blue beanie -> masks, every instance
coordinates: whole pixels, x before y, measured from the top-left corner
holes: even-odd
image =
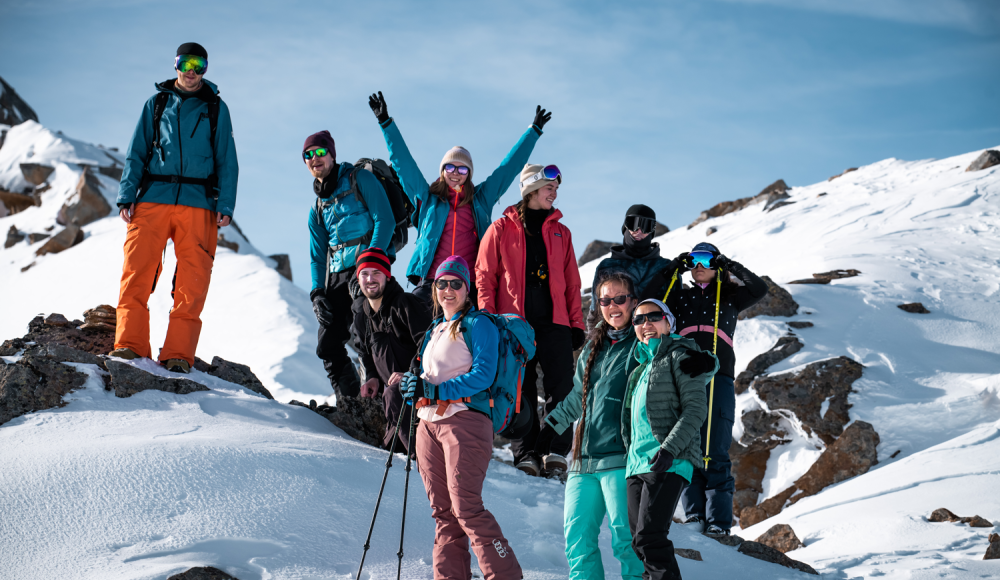
[[[435,280],[445,275],[451,275],[459,277],[465,282],[467,289],[471,288],[468,264],[464,258],[460,256],[454,255],[445,259],[438,267],[435,274]]]
[[[701,242],[694,246],[694,248],[690,251],[703,251],[710,252],[714,254],[721,254],[717,247],[707,242]]]

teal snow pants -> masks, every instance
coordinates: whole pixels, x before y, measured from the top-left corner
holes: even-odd
[[[628,517],[625,468],[590,474],[571,473],[566,481],[564,511],[564,531],[566,539],[566,554],[570,571],[569,580],[604,580],[605,576],[598,541],[601,525],[607,513],[611,532],[613,553],[621,564],[622,580],[640,580],[645,569],[632,548]]]

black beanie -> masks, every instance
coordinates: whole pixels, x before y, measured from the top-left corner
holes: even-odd
[[[627,230],[626,224],[628,217],[634,215],[649,218],[655,221],[656,217],[655,212],[652,208],[642,204],[635,204],[628,209],[622,226],[622,234],[624,235]]]
[[[177,56],[184,55],[190,55],[199,56],[207,59],[208,57],[206,49],[198,43],[188,42],[179,46],[177,50]]]

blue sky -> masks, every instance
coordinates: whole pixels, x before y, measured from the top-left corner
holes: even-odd
[[[623,211],[633,203],[647,203],[670,228],[683,227],[716,202],[752,195],[780,177],[793,186],[817,182],[848,168],[888,158],[915,159],[943,157],[1000,144],[1000,2],[906,0],[861,1],[721,0],[694,2],[280,2],[6,1],[0,7],[0,53],[7,55],[0,73],[37,112],[42,124],[84,140],[124,149],[153,83],[171,77],[174,49],[184,41],[198,41],[209,49],[209,79],[218,84],[232,112],[241,168],[236,220],[262,252],[290,254],[297,285],[309,286],[307,212],[314,198],[300,154],[304,137],[325,128],[335,136],[339,160],[388,155],[382,135],[367,105],[367,94],[380,90],[425,175],[432,177],[445,150],[456,144],[470,149],[479,181],[493,170],[531,121],[537,103],[554,113],[530,160],[559,165],[565,175],[558,202],[579,253],[592,238],[617,239]],[[512,186],[493,214],[520,199]]]

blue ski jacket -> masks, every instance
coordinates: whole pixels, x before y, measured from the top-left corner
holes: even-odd
[[[413,255],[406,272],[407,276],[426,278],[442,235],[450,209],[448,204],[429,192],[429,183],[425,180],[407,147],[393,118],[381,125],[390,155],[390,161],[399,178],[405,193],[418,210],[418,234]],[[484,181],[476,186],[472,205],[477,237],[481,241],[492,221],[492,210],[526,163],[541,133],[530,127],[521,137],[495,171]]]
[[[160,150],[156,150],[150,160],[149,172],[153,174],[205,178],[214,173],[218,176],[218,200],[206,193],[206,188],[201,185],[161,182],[152,182],[139,201],[153,203],[183,205],[215,211],[233,217],[237,193],[238,163],[229,108],[220,98],[214,147],[210,140],[211,134],[207,99],[219,94],[218,86],[204,79],[202,88],[193,94],[183,96],[174,89],[175,78],[155,85],[157,93],[166,92],[170,95],[160,121]],[[129,145],[116,203],[121,207],[136,202],[146,159],[152,145],[155,95],[147,99]]]
[[[491,416],[490,395],[488,390],[496,378],[499,358],[499,332],[495,324],[486,316],[479,316],[479,311],[474,309],[465,314],[463,335],[472,357],[472,368],[464,374],[437,385],[437,401],[455,401],[466,398],[465,404],[470,408]],[[424,355],[424,349],[430,341],[430,336],[434,329],[444,320],[442,316],[432,322],[424,337],[420,352],[421,360]],[[434,396],[434,386],[424,383],[424,392],[420,395],[429,399]],[[454,320],[461,316],[460,311],[450,320]]]

